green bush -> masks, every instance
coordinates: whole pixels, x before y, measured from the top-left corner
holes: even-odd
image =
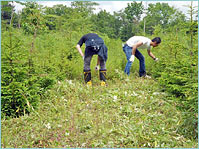
[[[195,45],[193,49],[190,48],[187,43],[181,41],[187,41],[187,36],[183,36],[179,38],[175,36],[168,35],[168,36],[163,37],[163,41],[160,46],[156,54],[160,59],[159,63],[154,64],[151,70],[151,73],[155,79],[157,79],[159,83],[164,89],[166,91],[170,94],[170,99],[176,101],[178,108],[184,112],[184,116],[185,122],[179,130],[183,134],[188,137],[192,137],[196,139],[198,135],[197,117],[198,109],[198,70],[197,61],[198,57],[197,40]],[[171,37],[169,40],[169,36]]]
[[[38,105],[40,100],[41,88],[49,88],[54,82],[50,79],[40,79],[38,72],[39,69],[36,66],[34,60],[34,54],[31,58],[27,49],[31,47],[26,46],[25,38],[27,40],[21,32],[17,30],[11,30],[10,28],[9,32],[4,32],[2,38],[2,48],[1,71],[2,75],[1,82],[1,106],[2,118],[15,117],[25,114],[30,113],[31,110],[36,109]],[[32,64],[30,66],[30,59]]]

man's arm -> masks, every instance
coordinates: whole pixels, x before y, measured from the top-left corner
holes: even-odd
[[[136,49],[142,45],[143,45],[143,42],[140,41],[134,45],[132,49],[132,55],[135,55]]]
[[[155,61],[156,58],[151,51],[152,50],[147,50],[149,56],[153,58]]]
[[[132,62],[134,62],[135,53],[137,48],[142,45],[143,45],[143,42],[139,41],[141,42],[136,43],[132,48],[132,54],[129,60]]]
[[[82,57],[84,57],[84,55],[81,48],[79,44],[78,43],[76,47]]]

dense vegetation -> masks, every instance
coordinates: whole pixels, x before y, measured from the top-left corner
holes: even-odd
[[[109,87],[103,88],[98,85],[100,83],[97,78],[94,78],[95,86],[91,89],[78,80],[65,80],[56,84],[48,93],[46,97],[48,100],[43,101],[38,110],[29,115],[21,116],[21,117],[3,121],[2,132],[2,148],[7,148],[11,147],[16,148],[68,148],[72,147],[93,148],[111,148],[115,147],[120,148],[161,148],[169,148],[197,148],[197,142],[178,132],[184,121],[182,113],[175,107],[175,100],[166,101],[167,95],[160,90],[157,82],[153,80],[143,79],[136,77],[128,77],[121,71],[119,70],[114,73],[121,77],[112,80],[108,80]]]
[[[142,3],[132,2],[123,10],[111,14],[104,10],[96,14],[93,11],[98,4],[94,2],[71,2],[71,7],[56,5],[52,7],[44,7],[34,2],[19,3],[25,6],[21,13],[16,13],[10,2],[2,2],[1,29],[1,110],[2,126],[2,147],[9,147],[129,147],[193,147],[197,145],[198,129],[198,44],[197,15],[194,19],[195,9],[191,4],[189,18],[178,10],[164,3],[149,4],[146,10]],[[98,33],[104,40],[108,48],[107,76],[109,87],[102,89],[96,85],[92,89],[83,87],[83,61],[75,47],[81,36],[90,32]],[[152,38],[158,35],[162,40],[161,46],[151,50],[160,60],[156,63],[147,55],[146,51],[141,52],[145,55],[147,73],[152,76],[153,80],[144,80],[137,77],[139,65],[137,59],[131,69],[132,73],[129,78],[122,73],[126,63],[126,59],[122,49],[122,43],[134,35],[142,35]],[[55,123],[56,114],[62,116],[56,120],[62,123],[58,126],[54,125],[52,132],[48,133],[44,130],[47,137],[51,136],[46,143],[45,136],[39,138],[40,132],[43,128],[36,123],[38,119],[42,125],[48,123]],[[27,135],[36,129],[35,137],[30,138],[26,137],[25,143],[18,140],[26,132],[15,129],[27,123],[35,127],[25,127],[28,131]],[[64,125],[64,116],[60,115],[65,115],[71,122],[67,121],[67,129],[61,128],[59,133],[56,127]],[[98,83],[98,73],[92,70],[94,82]],[[49,119],[41,112],[50,110]],[[95,56],[90,67],[94,68],[97,60]],[[142,130],[141,123],[145,123],[148,131]],[[164,116],[154,121],[149,121],[158,115]],[[67,139],[68,145],[64,145],[63,134]],[[12,135],[20,137],[12,141]],[[19,123],[11,127],[10,123]],[[134,114],[137,108],[138,115]],[[57,137],[52,137],[55,132]],[[129,122],[135,118],[135,122]],[[165,132],[160,128],[166,128]],[[153,128],[157,133],[153,134]],[[134,131],[136,135],[130,135]],[[145,13],[145,17],[140,17]],[[158,92],[158,96],[153,97]],[[137,98],[136,94],[141,94]],[[82,137],[87,134],[87,138]],[[85,138],[89,142],[84,142]],[[112,136],[116,136],[115,140]]]

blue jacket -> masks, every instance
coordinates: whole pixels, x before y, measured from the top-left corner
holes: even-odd
[[[107,61],[108,56],[107,52],[108,50],[105,44],[104,43],[103,39],[102,39],[99,37],[100,38],[90,39],[85,42],[86,46],[85,55],[86,58],[87,56],[96,54],[101,57],[104,61]]]

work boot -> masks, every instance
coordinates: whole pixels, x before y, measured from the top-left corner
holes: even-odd
[[[106,86],[106,82],[105,81],[101,81],[101,85],[100,83],[101,86]]]
[[[88,86],[92,86],[92,84],[91,80],[86,83]]]
[[[91,71],[89,70],[84,70],[84,79],[86,84],[90,86],[92,86],[91,77]]]
[[[101,86],[106,86],[106,70],[100,70],[99,73],[101,82]]]

